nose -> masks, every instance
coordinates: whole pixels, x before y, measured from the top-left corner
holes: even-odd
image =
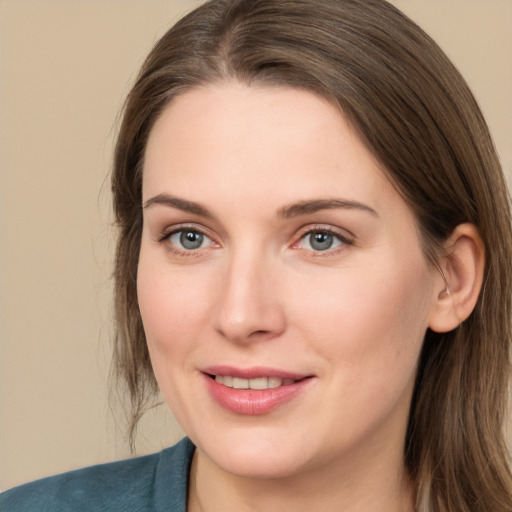
[[[276,265],[253,253],[251,254],[233,256],[222,276],[220,296],[215,318],[215,327],[217,332],[230,341],[238,343],[243,343],[273,339],[283,333],[286,327],[286,321],[281,297],[280,282]]]

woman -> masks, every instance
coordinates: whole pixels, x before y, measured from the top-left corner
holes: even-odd
[[[19,488],[2,495],[8,510],[54,509],[257,510],[512,511],[511,479],[503,427],[509,369],[511,224],[506,188],[486,125],[466,84],[432,40],[384,0],[212,0],[184,18],[159,41],[147,59],[128,98],[116,150],[113,175],[114,208],[120,230],[115,269],[117,332],[115,355],[119,376],[127,382],[133,406],[132,430],[159,388],[189,438],[157,455],[82,470]]]

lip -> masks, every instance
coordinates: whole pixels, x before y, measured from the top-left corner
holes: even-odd
[[[240,368],[229,366],[212,366],[202,370],[206,387],[213,400],[219,405],[225,409],[236,414],[252,416],[268,414],[289,402],[303,393],[313,381],[313,375],[301,374],[273,368],[262,367]],[[252,379],[260,377],[279,377],[283,379],[292,379],[297,382],[279,387],[260,390],[231,388],[217,382],[211,377],[213,375],[225,375],[247,379]]]
[[[211,375],[229,375],[234,377],[250,379],[261,377],[279,377],[285,379],[301,380],[312,375],[308,374],[304,374],[291,372],[284,370],[269,367],[257,366],[259,367],[243,368],[235,367],[227,365],[216,365],[207,367],[201,370],[203,373]]]

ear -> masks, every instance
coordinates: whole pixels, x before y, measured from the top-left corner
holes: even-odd
[[[442,333],[453,330],[469,316],[474,308],[482,287],[485,262],[485,247],[478,230],[473,224],[466,223],[457,226],[445,245],[445,256],[439,263],[443,274],[436,281],[433,299],[433,305],[430,316],[429,326],[433,331]]]

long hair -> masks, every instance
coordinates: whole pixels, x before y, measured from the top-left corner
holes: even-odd
[[[384,0],[210,0],[182,19],[158,42],[146,60],[126,102],[115,153],[112,183],[116,221],[119,229],[114,278],[117,331],[114,359],[117,374],[128,386],[133,414],[130,434],[157,390],[137,302],[136,280],[142,225],[142,171],[146,144],[153,125],[172,98],[191,88],[233,79],[248,84],[286,85],[310,90],[336,104],[382,167],[415,215],[426,259],[434,265],[441,247],[456,226],[467,221],[477,226],[484,242],[486,254],[484,285],[473,313],[456,330],[441,334],[427,331],[419,362],[404,451],[404,462],[417,486],[417,507],[420,512],[471,512],[512,511],[512,484],[508,453],[503,433],[510,366],[512,279],[512,240],[509,201],[500,165],[485,121],[465,81],[433,40],[408,18]]]

